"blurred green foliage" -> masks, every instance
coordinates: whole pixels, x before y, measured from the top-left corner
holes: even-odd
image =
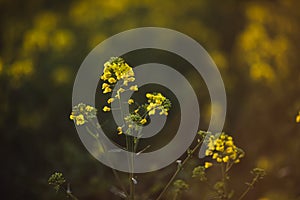
[[[299,93],[300,77],[298,56],[300,49],[300,11],[300,1],[295,0],[255,1],[218,1],[192,0],[188,1],[128,0],[76,0],[58,1],[34,0],[22,1],[0,0],[0,114],[1,150],[3,157],[1,164],[2,190],[1,195],[2,199],[51,199],[58,198],[47,185],[47,178],[55,171],[61,171],[71,183],[72,190],[81,199],[117,199],[109,190],[114,184],[109,169],[90,156],[85,149],[76,133],[72,122],[68,119],[71,109],[72,84],[80,64],[91,49],[100,42],[112,35],[131,28],[146,26],[159,26],[177,30],[194,38],[207,50],[217,64],[225,82],[228,99],[228,112],[225,128],[226,132],[234,133],[235,140],[246,151],[246,157],[232,176],[232,181],[240,191],[245,187],[239,181],[255,165],[266,169],[268,174],[255,190],[249,193],[248,199],[272,200],[299,199],[300,172],[299,167],[300,137],[299,124],[295,124],[295,117],[300,109],[300,97]],[[156,172],[140,175],[137,190],[146,195],[157,194],[175,166]],[[186,194],[186,199],[199,199],[202,190],[194,183]],[[210,105],[205,103],[203,116],[206,125],[210,117],[209,111]],[[201,162],[195,158],[193,164]],[[192,174],[183,174],[184,178]]]

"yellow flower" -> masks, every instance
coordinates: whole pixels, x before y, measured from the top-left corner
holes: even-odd
[[[111,77],[111,73],[109,72],[107,72],[102,75],[104,76],[101,76],[102,81],[103,80],[106,80],[110,78]]]
[[[108,82],[112,84],[117,82],[116,81],[113,77],[112,77],[108,79]]]
[[[163,108],[159,114],[162,115],[163,115],[167,116],[168,114],[169,113],[165,110]]]
[[[120,88],[119,88],[117,92],[118,93],[123,93],[125,90],[126,89]]]
[[[218,146],[217,145],[216,150],[222,152],[224,151],[224,146],[223,145],[222,146]]]
[[[106,106],[104,106],[103,110],[104,112],[108,112],[112,109],[110,107]]]
[[[226,154],[227,153],[229,154],[233,152],[233,148],[232,147],[228,147],[226,150]]]
[[[145,124],[147,121],[145,118],[140,121],[141,124]]]
[[[216,159],[218,157],[218,153],[214,153],[212,157],[214,159]]]
[[[127,82],[131,82],[135,81],[135,78],[134,77],[130,77],[126,79]]]
[[[154,110],[157,106],[157,105],[151,102],[147,107],[147,111]]]
[[[105,62],[104,65],[105,68],[110,66],[110,62]]]
[[[134,103],[134,100],[133,99],[129,99],[128,102],[129,106],[130,105]]]
[[[210,136],[208,140],[207,148],[206,152],[206,156],[212,156],[210,157],[220,163],[222,162],[224,163],[231,162],[238,163],[239,161],[238,159],[243,157],[244,155],[243,150],[240,149],[236,147],[233,141],[232,137],[224,133],[220,133],[222,134],[217,138],[213,135]]]
[[[87,109],[85,110],[89,112],[93,110],[93,107],[88,105],[88,107],[87,105],[85,109]]]
[[[153,110],[150,110],[148,114],[150,115],[154,115],[155,113],[155,109],[151,109]]]
[[[213,164],[209,162],[205,162],[205,163],[204,167],[207,168],[211,167]]]
[[[106,87],[103,92],[104,94],[107,93],[111,92],[113,90],[111,88],[107,87]]]
[[[153,96],[153,94],[147,93],[146,96],[148,98],[152,98]]]
[[[209,150],[206,150],[205,155],[208,156],[213,154],[213,152]]]
[[[70,116],[70,119],[73,120],[75,119],[75,116],[73,115],[73,111]]]
[[[296,118],[296,122],[299,123],[300,123],[300,112],[299,112]]]
[[[114,98],[109,98],[107,101],[108,104],[112,103],[114,100]]]
[[[226,162],[224,163],[228,162],[229,158],[230,157],[226,156],[222,159],[224,161],[222,162]]]
[[[83,125],[85,122],[84,116],[81,114],[77,116],[76,115],[75,120],[77,125]]]
[[[233,141],[231,140],[227,141],[224,143],[228,146],[233,146]]]
[[[137,85],[133,85],[135,86],[131,86],[129,89],[132,91],[138,91],[138,89]]]
[[[123,127],[118,127],[117,130],[119,135],[123,133],[122,128]]]
[[[235,153],[234,153],[229,156],[232,160],[235,160],[237,158],[237,154]]]
[[[102,89],[104,89],[110,86],[108,85],[110,84],[105,83],[102,84]]]

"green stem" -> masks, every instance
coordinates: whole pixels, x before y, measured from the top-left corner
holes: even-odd
[[[129,159],[128,160],[128,166],[131,167],[131,172],[130,172],[128,177],[129,185],[130,188],[128,189],[130,190],[129,194],[129,198],[130,200],[134,200],[134,190],[135,190],[133,182],[133,157],[131,157],[131,163]],[[125,133],[126,147],[127,151],[131,151],[132,150],[131,146],[133,146],[133,141],[131,141],[130,137],[126,134]],[[119,99],[118,97],[118,101],[122,118],[123,120],[123,124],[125,124],[124,117],[125,117],[123,112],[122,105],[121,95],[122,94],[118,93]]]
[[[100,148],[104,150],[105,152],[105,147],[99,139],[99,137],[95,134],[87,127],[86,128],[87,132],[96,140],[99,150],[100,150]],[[122,182],[120,177],[119,176],[117,172],[114,168],[111,168],[114,175],[118,183],[125,194],[127,197],[128,195],[127,191],[126,189]],[[97,129],[100,128],[95,124],[93,123],[95,122],[92,122],[93,126]]]
[[[130,200],[134,200],[135,186],[134,182],[133,181],[134,175],[133,171],[134,161],[134,157],[133,157],[134,155],[132,154],[131,158],[130,162],[131,160],[131,171],[129,176],[130,180],[129,179],[130,183]],[[129,146],[130,144],[129,150],[134,153],[133,150],[134,152],[134,140],[135,139],[131,138],[130,139]]]
[[[71,193],[66,193],[74,200],[78,200],[78,198]]]
[[[180,192],[175,192],[173,199],[174,200],[176,200],[178,196],[178,193]]]
[[[188,161],[192,156],[197,149],[199,148],[203,141],[203,139],[200,141],[199,141],[197,145],[193,148],[191,152],[189,152],[187,156],[183,162],[182,162],[180,166],[177,167],[177,169],[173,175],[170,179],[167,184],[159,195],[156,199],[156,200],[160,200],[163,197],[167,190],[178,174],[183,168],[183,167]]]
[[[226,166],[225,173],[229,173],[228,172],[231,168],[233,166],[233,162],[228,162]]]
[[[78,198],[74,195],[70,192],[72,191],[67,190],[63,187],[61,187],[70,198],[74,200],[78,200]]]
[[[258,177],[260,176],[256,175],[252,180],[250,184],[248,184],[248,187],[246,189],[241,195],[238,200],[242,200],[250,190],[250,189],[254,187],[254,184],[258,181]]]
[[[225,167],[225,164],[223,163],[221,163],[221,169],[222,177],[222,181],[224,185],[223,186],[223,195],[222,199],[228,199],[227,186],[227,175]]]

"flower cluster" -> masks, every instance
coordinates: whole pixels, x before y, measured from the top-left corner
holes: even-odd
[[[117,91],[115,96],[108,99],[106,103],[111,104],[116,98],[120,99],[121,92],[122,93],[128,90],[134,91],[138,91],[138,89],[137,85],[134,85],[128,86],[128,84],[134,82],[135,80],[133,69],[125,62],[123,58],[117,57],[112,57],[109,61],[104,64],[104,69],[101,78],[104,81],[102,85],[103,94],[109,93],[112,92],[112,88],[116,85],[117,82],[122,80],[123,82],[120,87]],[[108,106],[104,106],[103,109],[104,112],[108,112],[112,109]],[[131,100],[127,103],[131,104],[135,101]]]
[[[123,79],[125,83],[124,85],[127,85],[128,82],[130,82],[134,81],[134,73],[131,67],[125,62],[123,58],[117,57],[112,57],[109,61],[104,64],[104,67],[103,74],[101,77],[102,80],[107,81],[111,84],[116,83],[116,79],[119,80]]]
[[[175,190],[181,191],[189,189],[189,185],[184,181],[180,179],[179,179],[175,181],[174,181],[173,185],[175,188]]]
[[[160,93],[152,93],[154,94],[148,93],[147,92],[146,97],[148,99],[148,103],[145,104],[140,106],[127,116],[124,118],[126,123],[128,127],[126,133],[128,133],[133,130],[135,131],[139,131],[141,127],[147,123],[147,116],[154,115],[156,110],[160,111],[160,114],[163,114],[168,115],[168,112],[171,107],[171,103],[169,99],[168,99]],[[131,99],[129,99],[128,104],[132,104],[134,101]]]
[[[84,103],[79,103],[78,105],[73,107],[72,112],[70,116],[70,118],[72,121],[73,119],[76,124],[77,125],[81,125],[85,124],[88,120],[95,118],[96,118],[97,109],[89,105],[83,104]]]
[[[171,103],[169,99],[168,99],[160,93],[147,93],[146,96],[148,100],[148,104],[149,103],[146,108],[148,112],[149,115],[154,115],[156,110],[160,111],[159,115],[168,115],[168,112],[171,106]]]
[[[48,182],[48,184],[53,186],[56,191],[58,191],[60,189],[61,185],[65,183],[66,182],[65,178],[64,178],[62,173],[59,173],[57,172],[53,174],[49,177]]]
[[[260,168],[253,168],[255,169],[251,170],[251,173],[257,177],[256,179],[258,180],[259,179],[263,179],[266,174],[265,170]]]
[[[138,86],[132,84],[135,80],[133,69],[122,58],[116,57],[112,57],[109,61],[104,64],[104,69],[100,80],[104,81],[102,85],[102,91],[104,94],[112,92],[112,88],[115,87],[118,81],[124,81],[119,85],[118,83],[116,90],[116,95],[111,97],[107,100],[107,104],[101,109],[105,112],[109,112],[113,108],[109,105],[117,99],[119,103],[119,107],[114,109],[122,109],[122,101],[120,101],[122,93],[129,90],[134,91],[138,91]],[[157,110],[160,115],[168,115],[168,112],[171,106],[171,101],[160,93],[147,93],[146,96],[148,102],[146,104],[138,106],[134,111],[127,116],[124,117],[126,124],[120,127],[117,127],[117,133],[120,134],[125,133],[130,135],[132,131],[137,131],[141,130],[141,127],[147,123],[147,116],[154,115]],[[129,99],[127,102],[129,105],[136,104],[134,99]],[[131,83],[131,85],[128,84]]]
[[[192,177],[195,178],[197,178],[201,181],[207,181],[207,178],[205,170],[206,168],[203,166],[199,166],[195,168],[194,168],[192,173]]]
[[[210,156],[215,160],[220,163],[222,162],[226,163],[229,162],[238,163],[243,156],[244,158],[244,154],[243,150],[235,146],[234,142],[232,137],[224,133],[220,133],[222,134],[218,137],[217,137],[211,134],[210,135],[206,142],[207,144],[207,148],[206,153],[205,151],[206,156]]]
[[[130,114],[124,118],[126,123],[127,123],[129,129],[130,128],[135,130],[139,130],[139,127],[147,123],[147,119],[142,117],[138,112],[135,112]]]

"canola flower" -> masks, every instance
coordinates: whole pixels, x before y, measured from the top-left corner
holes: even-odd
[[[205,169],[206,167],[206,169],[211,167],[213,164],[210,162],[205,162],[204,167]]]
[[[119,135],[123,133],[122,127],[118,127],[117,130]]]
[[[117,82],[118,81],[123,80],[123,85],[127,87],[128,83],[135,81],[133,69],[125,62],[123,58],[117,57],[112,57],[109,61],[104,64],[104,68],[102,76],[100,77],[104,82],[102,85],[102,89],[104,94],[112,91],[111,86],[114,86]],[[137,86],[130,86],[134,88],[131,89],[137,89]]]
[[[300,123],[300,111],[299,111],[297,116],[296,117],[296,123]]]
[[[168,99],[160,93],[147,93],[146,96],[147,99],[149,104],[147,104],[146,108],[148,112],[149,115],[154,115],[157,109],[159,112],[160,110],[159,114],[162,115],[168,115],[168,112],[171,107],[171,103],[169,99]]]
[[[219,163],[226,163],[230,162],[235,163],[239,163],[241,158],[244,157],[244,153],[242,149],[239,148],[235,145],[232,137],[224,133],[220,133],[222,134],[218,137],[217,137],[211,134],[206,142],[207,144],[207,149],[205,153],[206,156],[210,156],[213,160],[215,160]],[[205,168],[209,168],[207,167],[212,165],[208,164],[205,164]]]
[[[70,115],[70,119],[74,121],[76,124],[77,125],[82,125],[89,121],[90,120],[94,118],[96,118],[97,109],[89,105],[87,105],[83,103],[80,103],[76,106],[74,106]]]
[[[120,99],[122,93],[128,90],[134,91],[138,91],[138,86],[136,85],[128,86],[128,84],[134,82],[135,80],[133,69],[127,64],[123,58],[117,57],[112,57],[109,61],[104,64],[103,75],[99,78],[103,81],[102,88],[102,93],[105,94],[110,93],[114,90],[111,89],[115,86],[118,81],[123,81],[122,85],[118,88],[117,93],[114,97],[109,98],[107,101],[108,104],[112,103],[115,99]],[[108,112],[111,110],[108,106],[104,106],[103,110],[104,112]],[[129,99],[128,103],[131,104],[135,101]],[[127,89],[125,88],[128,87]]]
[[[104,112],[108,112],[111,111],[111,108],[107,106],[104,106],[103,110]]]
[[[125,121],[128,125],[129,129],[138,130],[139,130],[141,126],[145,125],[148,121],[146,118],[148,117],[146,116],[154,115],[156,110],[160,111],[160,115],[165,114],[163,115],[168,115],[168,112],[171,107],[171,103],[170,100],[160,93],[146,93],[147,103],[141,106],[134,110],[134,112],[129,115],[130,116],[125,117]],[[134,103],[134,101],[130,99],[129,99],[128,103],[129,105],[133,103]]]
[[[132,84],[135,80],[133,69],[127,64],[123,58],[117,57],[113,57],[108,61],[104,65],[103,73],[100,78],[103,81],[101,90],[103,94],[111,93],[113,89],[118,81],[123,81],[118,87],[116,91],[116,95],[111,97],[107,100],[107,104],[110,104],[116,100],[119,100],[120,105],[122,102],[120,101],[122,93],[129,91],[133,91],[135,92],[139,90],[138,86]],[[171,102],[165,96],[160,93],[146,93],[147,103],[136,108],[135,111],[124,117],[125,123],[122,127],[124,128],[124,132],[121,127],[117,127],[117,132],[120,136],[123,132],[129,134],[133,131],[137,131],[141,130],[141,127],[145,125],[148,121],[146,116],[154,115],[158,111],[160,115],[168,115],[168,112],[171,107]],[[105,112],[110,112],[112,109],[110,105],[104,105],[102,109]],[[127,101],[128,105],[136,105],[134,99],[130,99]],[[119,109],[123,109],[121,104]]]
[[[134,100],[133,99],[129,99],[128,102],[129,106],[130,105],[134,103]]]

